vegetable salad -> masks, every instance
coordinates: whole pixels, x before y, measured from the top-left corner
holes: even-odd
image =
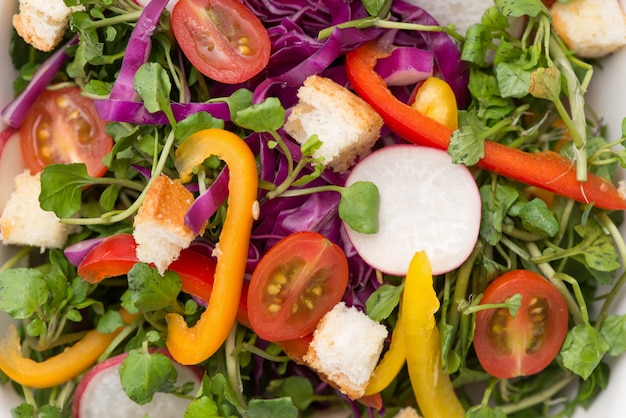
[[[551,28],[550,11],[540,0],[497,1],[465,35],[439,23],[425,10],[409,1],[333,0],[193,0],[136,2],[132,0],[65,0],[66,6],[76,6],[61,44],[49,54],[36,50],[14,32],[10,51],[17,73],[14,98],[3,110],[2,144],[18,134],[24,161],[40,188],[38,204],[68,228],[62,245],[25,245],[0,267],[0,309],[18,321],[0,341],[0,374],[25,400],[10,412],[17,417],[82,415],[79,405],[98,401],[84,388],[106,364],[117,364],[123,395],[138,405],[151,404],[162,393],[188,402],[178,416],[301,416],[338,411],[355,416],[391,416],[409,406],[425,417],[569,416],[590,404],[611,380],[607,360],[626,351],[626,316],[612,314],[611,306],[626,279],[622,270],[626,246],[619,231],[626,200],[614,178],[619,165],[626,166],[625,137],[607,139],[602,121],[583,101],[595,67],[574,54]],[[479,232],[459,267],[434,272],[428,254],[417,247],[404,273],[389,272],[375,261],[366,262],[347,231],[375,235],[383,225],[381,192],[374,181],[348,182],[351,171],[334,171],[318,153],[325,140],[315,135],[300,143],[287,133],[284,124],[299,101],[298,90],[314,74],[355,92],[385,122],[371,154],[399,145],[435,148],[470,173],[480,198]],[[317,329],[328,311],[343,302],[389,331],[370,378],[360,395],[350,396],[332,377],[306,363]],[[174,213],[185,203],[181,229],[191,237],[172,260],[145,262],[138,236],[140,221]],[[192,367],[199,382],[177,382],[179,367]],[[151,190],[161,187],[170,198],[155,201]],[[367,342],[354,340],[354,351],[366,350]],[[442,196],[455,179],[440,184]]]

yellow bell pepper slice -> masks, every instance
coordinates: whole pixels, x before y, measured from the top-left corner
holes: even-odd
[[[411,106],[423,114],[454,130],[458,129],[458,109],[455,95],[450,85],[443,80],[436,77],[428,77],[419,88],[416,94],[414,102]]]
[[[215,353],[225,341],[235,321],[242,289],[251,231],[258,188],[258,174],[254,154],[242,139],[229,131],[218,129],[208,129],[195,133],[186,139],[176,151],[175,165],[183,182],[191,180],[193,168],[201,164],[208,156],[215,155],[227,163],[230,172],[229,185],[228,207],[219,242],[218,260],[216,265],[214,286],[207,307],[195,325],[190,328],[180,314],[171,313],[166,316],[168,331],[166,343],[168,349],[175,360],[182,364],[197,364],[207,359]]]
[[[407,274],[402,300],[404,342],[407,348],[407,363],[410,379],[417,402],[424,418],[461,418],[465,416],[465,411],[456,394],[448,374],[443,371],[441,361],[440,338],[434,315],[438,311],[440,304],[433,286],[432,271],[430,263],[426,254],[421,251],[413,255]]]
[[[48,388],[60,385],[80,375],[91,367],[124,328],[123,325],[112,333],[104,334],[94,329],[88,332],[83,338],[61,353],[41,362],[37,362],[29,358],[23,356],[19,337],[15,325],[11,324],[0,343],[0,369],[10,378],[21,385],[36,388]],[[128,324],[135,320],[140,314],[132,315],[121,309],[122,319]]]
[[[403,323],[402,313],[400,308],[397,321],[392,334],[391,342],[389,348],[374,370],[366,388],[363,396],[369,396],[380,392],[386,388],[396,377],[406,362],[406,348],[404,340]]]

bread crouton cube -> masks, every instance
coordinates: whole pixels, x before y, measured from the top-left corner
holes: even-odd
[[[403,408],[402,408],[392,417],[395,418],[421,418],[421,417],[418,413],[415,408],[408,406]]]
[[[344,173],[354,163],[356,158],[369,152],[379,137],[383,122],[382,118],[370,105],[346,88],[327,78],[313,75],[307,78],[299,89],[297,94],[299,101],[291,110],[284,127],[285,131],[301,144],[305,143],[310,137],[316,134],[322,143],[321,148],[317,150],[314,157],[324,157],[324,163],[335,171]]]
[[[573,0],[566,3],[555,2],[551,8],[552,24],[555,30],[563,40],[567,46],[579,56],[585,58],[598,58],[611,53],[622,47],[626,44],[626,18],[618,0]]]
[[[59,219],[54,212],[46,211],[41,208],[39,201],[39,196],[41,192],[40,173],[33,175],[26,170],[14,178],[15,189],[11,195],[0,217],[0,237],[5,245],[17,245],[39,247],[42,252],[46,249],[61,249],[65,244],[69,235],[80,230],[80,226],[61,223]]]
[[[13,16],[13,25],[20,36],[28,43],[37,49],[47,52],[53,50],[59,43],[62,39],[68,26],[70,14],[74,11],[83,9],[83,6],[70,7],[66,6],[64,0],[19,0],[19,13]]]
[[[303,357],[304,363],[330,382],[336,385],[340,391],[352,399],[356,399],[362,397],[373,372],[379,360],[383,347],[384,342],[388,334],[386,327],[371,319],[355,307],[348,307],[344,302],[340,302],[322,318],[315,331],[307,352]]]
[[[137,244],[136,255],[140,261],[154,264],[159,272],[163,274],[172,261],[177,259],[181,250],[188,247],[195,236],[192,230],[185,225],[184,218],[194,199],[192,194],[179,182],[174,181],[164,174],[152,180],[150,184],[145,199],[142,203],[134,220],[134,228],[133,235]]]

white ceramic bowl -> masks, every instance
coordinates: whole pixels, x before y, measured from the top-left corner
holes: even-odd
[[[614,139],[620,137],[621,121],[626,114],[626,49],[604,60],[602,69],[598,69],[588,93],[588,99],[609,124],[608,136]],[[577,411],[575,418],[593,417],[612,418],[620,418],[624,416],[623,396],[626,389],[626,357],[611,360],[611,380],[609,385],[588,411]],[[17,0],[1,0],[0,5],[0,28],[4,28],[0,33],[0,106],[4,106],[11,98],[14,71],[10,64],[9,47],[11,18],[17,7]],[[4,201],[12,188],[12,178],[23,169],[20,160],[19,149],[10,143],[0,160],[0,208],[4,207]],[[21,402],[10,386],[0,387],[0,418],[11,418],[10,409]],[[614,312],[626,313],[626,291],[617,301]],[[0,262],[6,260],[14,250],[0,244]],[[11,318],[0,312],[0,336]]]

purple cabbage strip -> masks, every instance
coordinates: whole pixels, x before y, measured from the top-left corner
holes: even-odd
[[[461,53],[458,47],[450,36],[443,32],[432,32],[418,31],[422,38],[435,57],[439,71],[442,77],[451,87],[455,94],[459,108],[466,108],[471,99],[468,88],[469,76],[469,72],[467,64],[461,60]],[[403,0],[397,0],[392,3],[391,11],[401,16],[403,21],[428,25],[438,25],[437,21],[425,11],[419,7],[407,2]]]
[[[93,100],[100,117],[104,120],[112,122],[124,122],[147,125],[164,125],[169,124],[167,117],[162,111],[151,113],[146,109],[142,102],[138,102],[122,100],[102,99]],[[172,111],[176,120],[180,121],[192,115],[203,111],[209,113],[216,118],[222,119],[227,121],[230,120],[230,112],[227,102],[219,102],[205,103],[191,102],[189,103],[171,103]]]
[[[136,97],[136,93],[134,87],[134,76],[138,69],[148,60],[152,47],[151,37],[155,30],[162,13],[169,0],[151,0],[149,4],[143,10],[132,31],[118,76],[112,88],[110,95],[110,99],[117,100],[126,100],[133,101]]]
[[[434,57],[430,51],[413,47],[398,47],[393,50],[390,56],[378,60],[375,69],[385,81],[388,86],[398,86],[413,85],[424,80],[433,74]]]
[[[105,237],[98,237],[84,240],[69,246],[64,249],[64,254],[70,262],[77,268],[88,253],[105,239]]]
[[[226,199],[228,195],[229,171],[227,166],[220,173],[210,187],[196,199],[188,210],[184,218],[186,226],[190,228],[196,235],[200,233],[209,218],[216,212],[218,208]]]
[[[34,74],[28,85],[19,95],[3,108],[0,114],[4,122],[8,125],[16,129],[20,127],[26,115],[39,96],[47,87],[52,81],[67,59],[66,48],[78,42],[78,37],[75,36],[66,43],[44,61]]]

